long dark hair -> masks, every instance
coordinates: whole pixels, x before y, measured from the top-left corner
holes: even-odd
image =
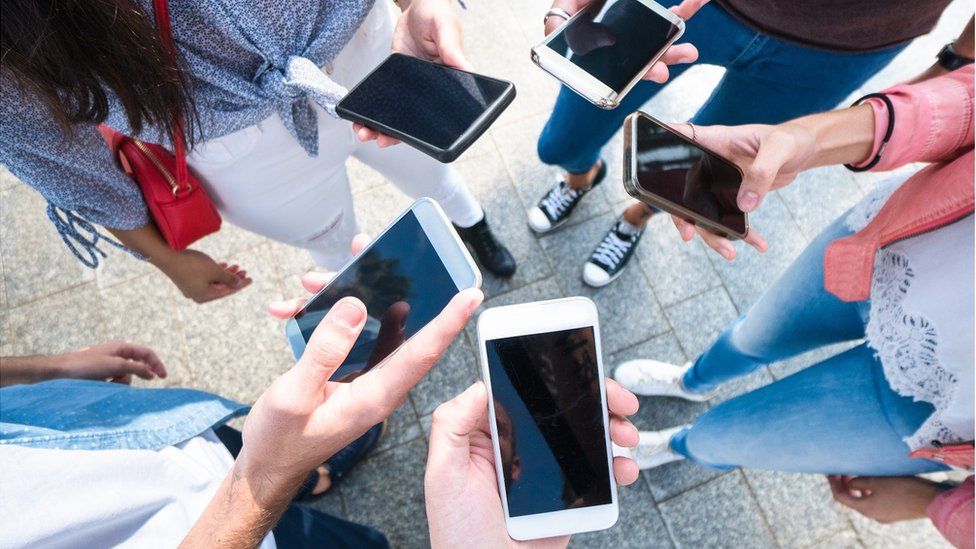
[[[33,90],[68,136],[76,123],[103,123],[109,112],[107,89],[112,91],[122,104],[131,129],[138,134],[146,125],[172,130],[176,120],[184,120],[183,134],[191,143],[196,120],[196,113],[188,82],[188,73],[180,68],[181,63],[168,53],[157,33],[152,14],[148,14],[133,0],[2,0],[0,11],[0,68],[9,74],[22,90]]]

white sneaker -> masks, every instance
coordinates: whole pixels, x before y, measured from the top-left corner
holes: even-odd
[[[692,363],[688,362],[680,366],[649,359],[638,359],[625,362],[616,368],[613,373],[614,379],[630,391],[638,395],[647,396],[663,396],[680,398],[694,402],[703,402],[715,396],[715,391],[704,393],[697,393],[685,389],[681,380],[686,371],[691,367]]]
[[[675,434],[688,427],[688,425],[684,425],[660,431],[640,431],[640,443],[630,450],[630,456],[642,470],[657,467],[675,461],[683,460],[685,456],[675,453],[670,446],[670,441]]]

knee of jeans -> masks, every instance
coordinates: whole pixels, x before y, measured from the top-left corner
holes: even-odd
[[[688,458],[701,465],[720,470],[725,470],[740,466],[747,462],[747,456],[756,442],[756,438],[747,434],[748,426],[743,424],[745,418],[725,413],[720,404],[700,417],[684,435],[684,447]]]

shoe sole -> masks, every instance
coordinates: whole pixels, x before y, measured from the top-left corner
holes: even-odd
[[[581,276],[581,278],[586,285],[593,288],[600,288],[605,287],[613,282],[622,275],[626,268],[624,268],[614,275],[613,275],[605,282],[601,284],[595,284],[587,281],[585,277]]]

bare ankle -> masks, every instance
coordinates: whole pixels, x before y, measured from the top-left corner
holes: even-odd
[[[587,171],[579,174],[569,173],[566,174],[566,180],[570,188],[577,190],[586,189],[591,186],[599,171],[601,164],[599,160]]]
[[[635,202],[628,206],[622,215],[623,220],[636,227],[643,227],[654,213],[654,212],[651,208],[644,204],[639,202]]]

